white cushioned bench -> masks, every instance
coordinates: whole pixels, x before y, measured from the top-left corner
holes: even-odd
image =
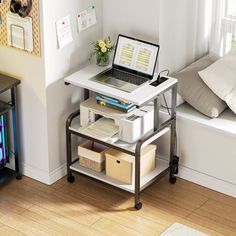
[[[203,115],[187,104],[186,103],[177,108],[177,119],[178,153],[181,159],[180,164],[181,166],[179,176],[187,180],[197,183],[201,185],[226,194],[231,196],[236,197],[236,115],[229,109],[225,110],[218,118],[211,119]],[[165,148],[167,147],[166,143],[169,142],[168,135],[160,140],[158,148],[161,156],[167,156],[170,151]]]

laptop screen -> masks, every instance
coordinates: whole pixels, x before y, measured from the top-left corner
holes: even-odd
[[[119,35],[116,47],[116,50],[113,63],[113,67],[116,68],[120,69],[125,70],[132,73],[149,78],[152,78],[154,73],[158,55],[159,49],[159,45],[154,44],[135,39],[123,35]]]

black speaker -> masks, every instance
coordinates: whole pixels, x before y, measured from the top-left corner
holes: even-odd
[[[11,0],[10,7],[10,11],[24,18],[25,17],[29,15],[31,11],[32,7],[32,0],[27,0],[27,4],[26,5],[22,5],[21,1],[17,0]]]

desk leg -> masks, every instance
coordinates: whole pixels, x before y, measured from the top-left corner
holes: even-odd
[[[68,182],[73,183],[75,179],[76,178],[72,175],[72,171],[70,170],[70,166],[72,161],[72,157],[71,144],[71,133],[69,129],[70,123],[71,123],[69,119],[69,117],[66,124],[66,147],[67,163],[67,178]]]
[[[15,163],[15,170],[17,174],[17,179],[21,179],[22,175],[21,170],[22,172],[21,165],[21,152],[20,145],[19,126],[19,120],[18,115],[19,115],[18,111],[17,92],[17,87],[13,87],[12,89],[11,87],[11,97],[13,109],[12,110],[12,115],[13,133],[13,143],[14,147]]]
[[[68,182],[73,183],[75,179],[73,175],[72,176],[72,171],[70,170],[70,166],[72,163],[72,155],[71,146],[72,140],[71,135],[72,137],[72,132],[70,131],[70,127],[73,119],[78,116],[80,115],[80,110],[78,110],[69,115],[69,116],[66,121],[66,147],[67,165],[67,178]]]
[[[140,163],[141,149],[141,145],[139,144],[137,144],[135,158],[135,207],[138,211],[139,210],[142,208],[142,204],[140,200]]]
[[[73,175],[72,176],[72,171],[70,170],[70,166],[72,161],[72,157],[71,144],[71,133],[69,129],[70,125],[71,125],[71,121],[70,116],[67,120],[66,125],[66,147],[67,163],[67,178],[68,182],[73,183],[75,179]]]
[[[160,111],[160,102],[159,95],[158,97],[154,99],[154,131],[158,130],[160,127],[160,122],[159,120],[160,116],[159,112],[160,114],[159,109]]]
[[[176,155],[176,133],[176,103],[177,89],[177,85],[172,88],[172,96],[171,113],[171,117],[173,120],[172,124],[171,125],[171,131],[170,150],[170,174],[169,179],[170,183],[174,184],[176,182],[176,178],[175,174],[179,173],[178,172],[178,163],[179,159]]]
[[[84,100],[87,100],[89,97],[89,90],[88,89],[84,89]]]
[[[66,145],[67,161],[67,178],[68,182],[73,183],[75,179],[73,175],[72,174],[72,170],[71,172],[70,167],[72,160],[71,144],[71,131],[70,133],[69,128],[66,128]]]
[[[173,184],[176,182],[176,178],[174,174],[174,165],[175,153],[176,137],[175,138],[176,134],[176,121],[175,119],[171,125],[171,133],[170,150],[170,174],[169,179],[170,183],[174,183]]]

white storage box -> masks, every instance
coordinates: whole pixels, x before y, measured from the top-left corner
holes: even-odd
[[[125,118],[123,119],[115,119],[115,124],[120,127],[119,128],[119,139],[126,142],[131,143],[133,143],[137,141],[142,137],[153,129],[154,119],[154,113],[153,106],[154,105],[150,104],[144,106],[139,109],[136,109]]]
[[[105,151],[106,161],[106,175],[120,181],[128,184],[132,184],[134,179],[135,157],[114,149],[109,149]],[[151,171],[155,169],[156,165],[155,161],[156,145],[149,145],[144,148],[143,148],[141,152],[140,168],[140,175],[143,176],[147,174]]]
[[[87,141],[82,144],[83,145],[78,146],[78,154],[80,158],[79,162],[81,166],[91,169],[98,172],[102,172],[105,168],[105,150],[108,149],[104,146],[94,142],[90,141]]]

